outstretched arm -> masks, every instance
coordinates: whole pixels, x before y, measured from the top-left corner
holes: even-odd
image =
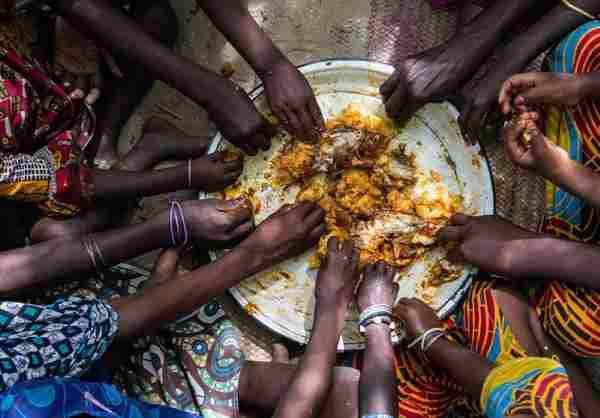
[[[363,322],[359,324],[364,330],[366,341],[363,364],[361,371],[359,388],[360,417],[379,415],[394,417],[398,416],[398,400],[395,363],[395,354],[391,339],[390,323],[391,317],[384,309],[391,309],[395,302],[394,285],[395,269],[383,262],[379,262],[375,264],[366,266],[363,272],[363,279],[357,295],[357,302]],[[374,314],[380,316],[378,321],[373,318],[368,318]],[[387,307],[377,312],[378,307]]]
[[[600,280],[598,280],[598,272],[600,268],[600,248],[595,245],[566,240],[527,231],[498,217],[492,216],[484,216],[478,217],[462,215],[455,215],[450,221],[450,225],[441,231],[439,237],[441,241],[450,241],[458,244],[449,255],[454,260],[472,264],[486,271],[502,275],[514,279],[558,280],[595,289],[600,289]]]
[[[274,415],[275,418],[310,418],[319,416],[320,411],[330,391],[335,363],[337,344],[344,326],[347,308],[353,294],[354,286],[358,277],[357,270],[358,256],[354,253],[352,243],[346,242],[341,247],[336,238],[331,238],[328,243],[328,251],[327,258],[319,273],[317,280],[315,318],[310,340],[300,364],[295,373],[289,388],[283,396]]]
[[[533,59],[559,41],[569,33],[589,19],[559,2],[555,2],[555,6],[540,18],[531,26],[506,46],[497,61],[498,65],[494,66],[479,83],[476,88],[463,93],[464,101],[459,122],[468,135],[473,139],[479,137],[487,113],[493,110],[501,87],[503,82],[512,75],[521,72]],[[576,5],[594,15],[600,13],[600,0],[578,0]],[[495,2],[502,8],[503,2]]]
[[[295,208],[277,213],[266,220],[244,241],[218,260],[174,279],[170,279],[151,287],[139,294],[126,298],[122,298],[112,304],[120,314],[120,327],[119,334],[121,338],[129,338],[147,334],[170,322],[188,314],[246,278],[285,259],[301,254],[316,243],[324,231],[324,213],[316,204],[304,204]],[[331,316],[326,316],[327,320],[324,325],[328,327],[332,325]]]
[[[472,395],[475,399],[479,399],[484,382],[492,369],[491,363],[486,359],[457,343],[451,341],[445,337],[433,340],[427,339],[433,343],[426,350],[426,355],[435,366],[445,371],[451,376]],[[424,335],[426,331],[437,328],[443,328],[443,324],[434,311],[420,300],[402,298],[395,308],[395,313],[405,322],[408,341],[412,341],[416,338]]]
[[[481,65],[493,52],[502,39],[526,13],[541,3],[535,0],[508,0],[500,2],[494,2],[469,23],[459,28],[457,34],[445,44],[426,50],[402,60],[394,73],[380,88],[385,103],[386,111],[393,117],[403,117],[429,102],[443,99],[456,93],[465,81],[469,80]]]
[[[37,286],[48,284],[55,280],[67,278],[93,271],[94,266],[81,237],[65,239],[58,239],[31,246],[0,253],[0,293],[6,294]],[[168,211],[144,223],[94,234],[92,236],[98,246],[106,268],[149,251],[172,246]],[[182,203],[187,226],[192,238],[197,241],[211,240],[225,242],[242,236],[248,233],[250,229],[234,228],[239,225],[251,227],[251,213],[242,205],[232,202],[205,200]]]
[[[266,94],[273,112],[287,129],[294,135],[303,139],[310,140],[316,140],[316,129],[323,129],[324,125],[321,112],[310,87],[304,77],[275,45],[269,37],[260,27],[239,0],[225,0],[218,2],[210,0],[203,0],[200,5],[217,27],[237,49],[261,79],[265,87]]]
[[[255,153],[260,146],[266,147],[271,133],[267,124],[244,93],[238,90],[234,84],[212,72],[174,53],[147,33],[135,22],[103,0],[54,0],[50,3],[59,13],[82,32],[87,34],[116,55],[126,60],[133,65],[138,65],[158,79],[174,87],[193,100],[207,111],[209,116],[226,138],[248,152]]]

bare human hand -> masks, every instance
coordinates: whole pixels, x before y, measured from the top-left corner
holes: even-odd
[[[523,111],[524,106],[539,104],[574,105],[578,104],[584,97],[581,79],[572,74],[564,73],[540,72],[530,72],[528,73],[516,74],[504,82],[500,91],[498,99],[502,112],[507,115],[517,111]]]
[[[122,79],[123,76],[114,58],[104,50],[97,47],[95,43],[83,35],[64,19],[58,16],[55,25],[55,48],[53,61],[55,65],[54,74],[57,79],[62,82],[67,92],[83,91],[86,104],[93,105],[100,98],[104,85],[103,66],[106,66],[111,76]]]
[[[461,214],[457,214],[450,219],[449,225],[440,231],[438,238],[440,242],[452,242],[457,245],[449,252],[448,259],[455,262],[466,262],[489,272],[509,276],[517,271],[515,267],[523,256],[522,245],[524,240],[535,238],[540,235],[521,228],[497,216],[469,216]]]
[[[283,57],[270,66],[270,70],[261,75],[264,85],[266,95],[273,113],[287,130],[294,136],[304,141],[317,141],[319,132],[325,128],[322,114],[313,92],[304,75],[291,63]]]
[[[552,143],[538,128],[537,123],[541,116],[536,112],[515,113],[515,117],[506,123],[502,132],[503,141],[506,153],[513,163],[523,168],[534,172],[550,180],[554,181],[564,163],[569,161],[569,157],[566,151]]]
[[[251,233],[254,229],[254,225],[249,202],[242,199],[234,200],[202,199],[204,200],[182,202],[186,222],[192,239],[196,245],[202,248],[211,248],[220,247],[232,242],[237,242]]]
[[[245,92],[228,80],[224,80],[217,87],[220,99],[206,106],[209,117],[226,139],[249,155],[256,155],[260,149],[268,150],[270,146],[270,141],[276,132],[276,128],[269,123],[258,111]]]
[[[451,96],[465,79],[469,77],[476,66],[471,64],[472,59],[466,56],[468,52],[461,46],[456,46],[453,42],[432,48],[407,58],[398,66],[392,76],[381,85],[380,92],[383,97],[387,113],[394,118],[407,117],[426,103],[433,101],[441,101]]]
[[[359,277],[358,270],[358,264],[359,254],[355,249],[352,241],[347,241],[341,244],[336,237],[331,237],[327,243],[327,254],[318,274],[315,293],[317,302],[329,305],[334,305],[342,309],[346,309],[353,296],[355,286]]]
[[[259,225],[255,231],[245,241],[240,244],[241,249],[253,254],[253,258],[260,260],[263,268],[273,265],[288,258],[298,255],[314,246],[326,231],[324,220],[325,213],[318,205],[312,202],[307,202],[294,207],[288,205],[283,207]]]
[[[235,182],[242,172],[243,166],[243,158],[236,156],[234,159],[226,160],[226,152],[217,152],[192,161],[191,172],[192,188],[194,189],[212,192],[221,190]]]
[[[393,267],[381,261],[375,264],[371,264],[366,266],[363,272],[363,279],[358,291],[357,300],[359,310],[363,311],[370,306],[379,304],[393,306],[395,301],[394,299],[398,289],[398,285],[394,283],[394,279],[396,271]]]
[[[429,329],[436,328],[443,328],[443,323],[432,308],[420,300],[413,298],[402,298],[399,301],[394,310],[395,315],[404,322],[407,335],[410,341],[420,336]]]

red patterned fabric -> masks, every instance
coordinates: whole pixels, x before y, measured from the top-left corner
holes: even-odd
[[[82,152],[93,138],[95,121],[91,109],[85,106],[83,100],[73,100],[61,86],[55,82],[38,66],[21,57],[13,50],[0,47],[0,197],[37,202],[49,214],[70,215],[75,213],[90,200],[93,194],[93,182],[92,173],[86,163]]]

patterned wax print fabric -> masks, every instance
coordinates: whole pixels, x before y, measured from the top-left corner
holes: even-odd
[[[61,418],[78,417],[125,418],[198,418],[199,416],[174,409],[145,403],[127,397],[113,386],[105,383],[98,383],[68,378],[64,379],[43,379],[18,384],[0,394],[0,418]]]
[[[425,354],[416,349],[408,350],[400,346],[396,351],[396,371],[399,396],[398,400],[399,418],[445,418],[450,413],[460,412],[460,416],[481,417],[493,408],[487,397],[483,408],[478,400],[472,398],[464,392],[463,388],[448,375],[432,364]],[[512,370],[514,362],[529,358],[512,332],[493,293],[495,285],[494,281],[474,281],[459,311],[449,319],[447,325],[450,330],[450,338],[489,360],[496,368],[507,367]],[[528,389],[535,390],[538,386],[512,386],[513,392],[505,385],[507,392],[503,401],[510,400],[507,407],[518,408],[517,402],[528,396],[537,399],[535,393],[523,394],[519,392]],[[551,404],[554,400],[562,402],[570,397],[562,398],[564,391],[547,397],[543,400]],[[361,353],[355,359],[355,366],[360,369],[362,365]],[[574,404],[570,402],[572,409],[570,417],[577,416]],[[524,373],[518,376],[528,381],[529,375]],[[504,415],[491,415],[487,418],[496,418]],[[538,373],[543,374],[545,369],[540,369]],[[492,382],[502,382],[496,379]]]
[[[44,211],[51,215],[71,216],[75,214],[84,206],[90,203],[94,192],[92,171],[86,164],[83,151],[93,138],[95,122],[93,113],[83,100],[72,100],[62,87],[53,81],[38,64],[23,57],[14,50],[0,45],[0,198],[10,199],[35,203]]]
[[[493,369],[485,380],[481,395],[481,407],[487,418],[502,418],[520,415],[532,416],[538,418],[575,418],[579,416],[577,411],[571,386],[565,368],[555,360],[547,358],[528,357],[513,360]]]
[[[570,353],[581,357],[600,358],[600,303],[600,292],[566,284],[556,281],[545,284],[536,304],[544,328],[550,334]],[[573,160],[595,171],[600,170],[600,102],[596,100],[587,100],[575,106],[569,107],[553,107],[546,108],[545,132],[548,137],[567,152]],[[546,181],[546,198],[547,212],[542,225],[542,231],[566,239],[594,243],[599,243],[600,216],[597,209],[553,184]],[[559,43],[548,55],[545,66],[547,70],[559,73],[578,74],[600,70],[600,21],[591,21],[578,28]]]
[[[51,377],[72,377],[81,376],[99,359],[103,356],[118,331],[118,316],[111,306],[100,300],[72,296],[65,299],[60,299],[49,305],[43,305],[4,301],[0,303],[0,392],[20,382]]]
[[[218,302],[214,301],[201,307],[195,312],[162,330],[156,335],[137,339],[129,346],[119,350],[119,358],[121,363],[112,377],[114,385],[129,397],[150,403],[169,407],[210,418],[238,417],[238,389],[240,374],[244,359],[240,344],[240,331],[230,322]],[[132,295],[142,290],[149,278],[149,272],[126,264],[122,264],[105,271],[103,280],[93,277],[75,283],[71,282],[45,290],[37,302],[44,302],[59,295],[70,294],[107,300]]]
[[[214,302],[203,306],[195,314],[167,328],[158,336],[139,339],[134,345],[133,349],[117,374],[116,381],[130,396],[152,403],[166,405],[210,418],[237,417],[239,413],[238,396],[238,388],[241,369],[244,361],[244,356],[240,346],[240,333],[228,319],[218,303]]]

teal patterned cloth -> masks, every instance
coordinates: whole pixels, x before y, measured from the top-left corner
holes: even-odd
[[[51,377],[76,377],[82,375],[106,352],[118,330],[118,315],[110,305],[100,300],[73,296],[66,299],[60,299],[49,305],[42,305],[13,302],[0,302],[0,392],[20,382]]]

